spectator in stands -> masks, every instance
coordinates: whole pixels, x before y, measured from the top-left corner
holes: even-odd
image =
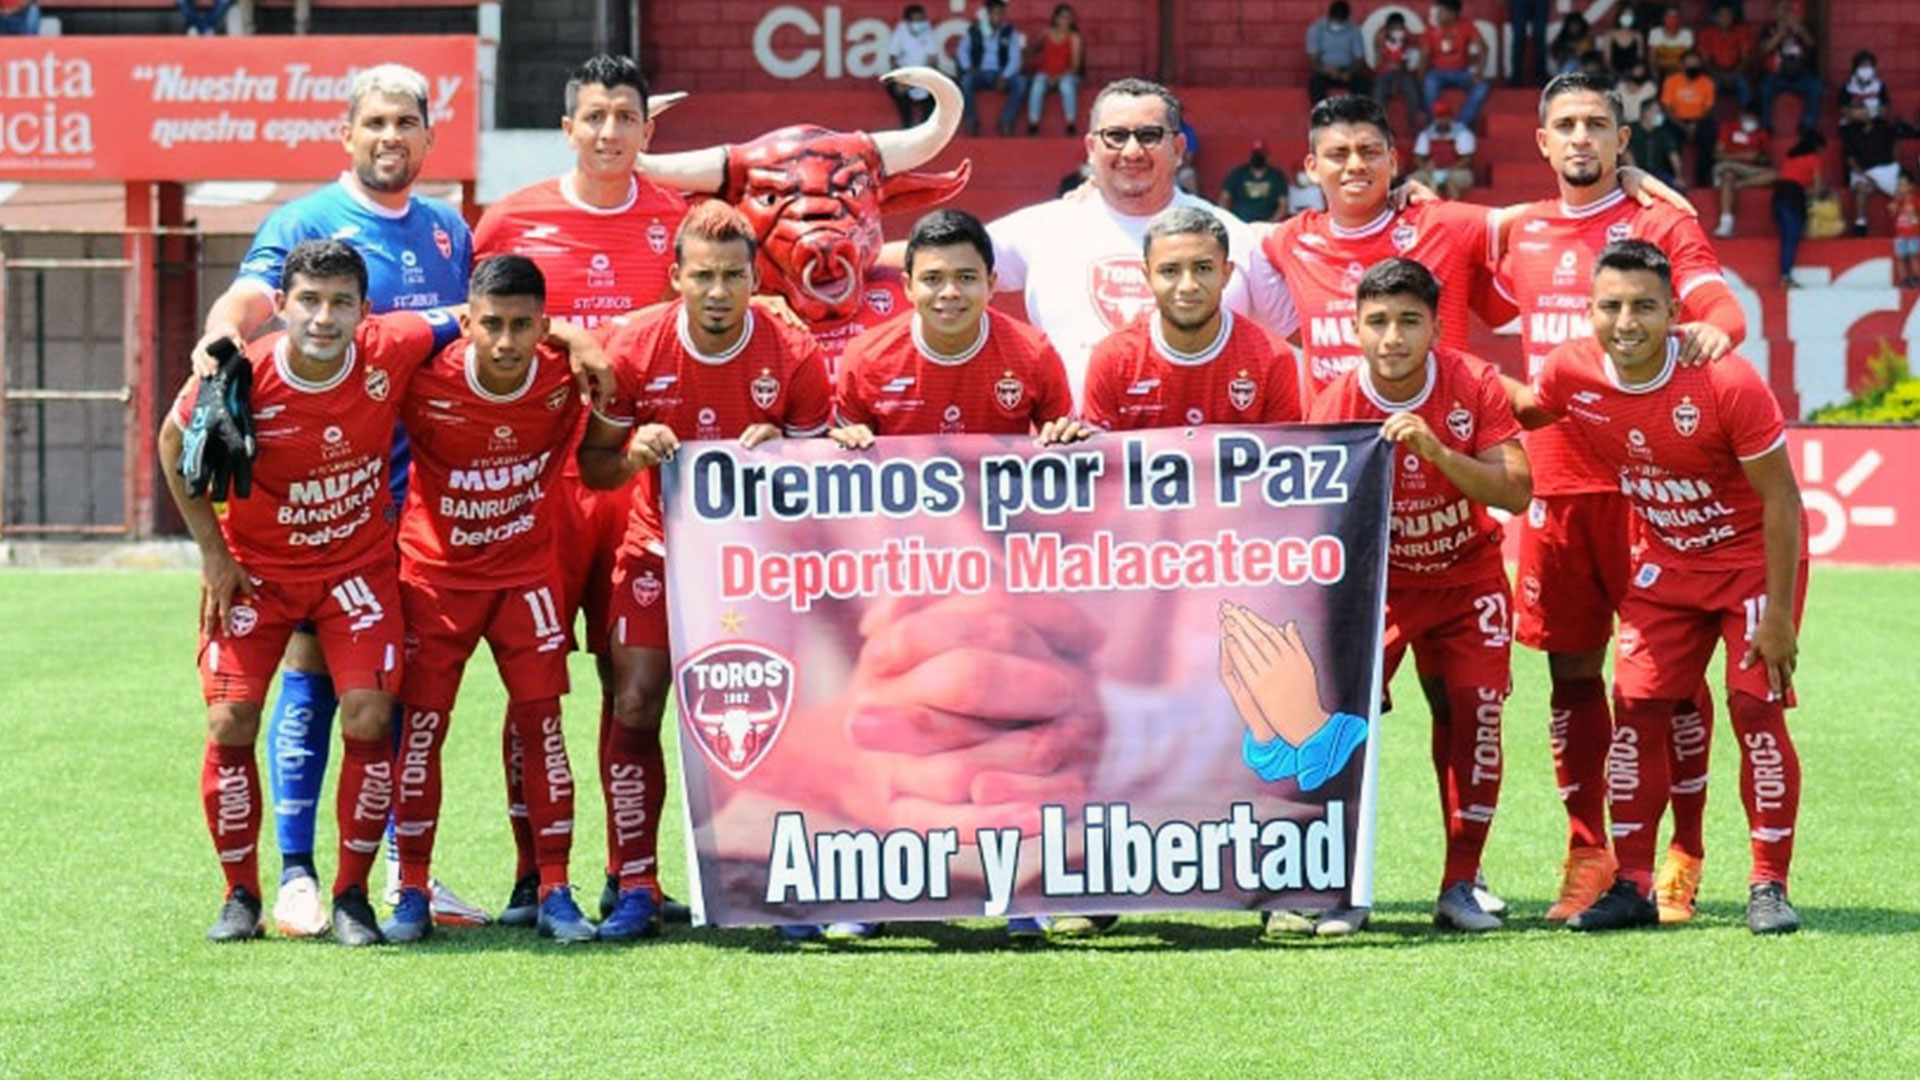
[[[1866,236],[1869,202],[1875,191],[1890,198],[1895,195],[1900,172],[1895,153],[1896,131],[1885,115],[1872,113],[1862,104],[1856,103],[1848,108],[1842,120],[1841,133],[1842,152],[1849,175],[1849,185],[1854,199],[1853,230],[1855,236]]]
[[[0,36],[37,36],[40,32],[40,12],[36,0],[0,0]]]
[[[1825,194],[1821,160],[1826,141],[1817,131],[1804,131],[1781,161],[1771,198],[1771,212],[1781,244],[1779,259],[1781,288],[1797,288],[1792,274],[1800,241],[1806,230],[1809,200]]]
[[[964,124],[967,135],[978,136],[980,127],[976,98],[982,90],[1004,92],[1006,99],[997,126],[998,134],[1010,135],[1025,93],[1027,81],[1020,68],[1025,49],[1024,36],[1007,21],[1005,0],[988,0],[983,10],[983,17],[970,26],[959,44],[957,56],[965,107]]]
[[[1324,211],[1326,207],[1325,194],[1314,177],[1304,169],[1296,171],[1289,184],[1287,200],[1287,211],[1289,216],[1309,211]]]
[[[1069,136],[1077,133],[1077,93],[1084,67],[1084,44],[1073,5],[1061,2],[1054,7],[1048,29],[1039,36],[1033,46],[1033,60],[1028,105],[1028,134],[1037,136],[1045,98],[1050,86],[1059,93],[1065,117],[1065,131]]]
[[[1696,47],[1695,35],[1692,29],[1683,24],[1680,8],[1676,5],[1668,5],[1663,11],[1660,23],[1649,30],[1647,42],[1653,72],[1661,79],[1682,67],[1684,55]]]
[[[1455,123],[1451,103],[1439,102],[1434,105],[1432,122],[1417,135],[1413,149],[1415,168],[1413,177],[1447,199],[1459,199],[1474,182],[1472,159],[1477,147],[1474,133],[1463,124]]]
[[[1662,83],[1654,80],[1651,71],[1644,65],[1637,65],[1619,79],[1617,88],[1624,110],[1624,116],[1637,119],[1646,103],[1659,98],[1662,88]]]
[[[1658,100],[1649,100],[1642,106],[1638,121],[1630,132],[1629,156],[1634,164],[1671,186],[1681,186],[1683,134],[1666,118]]]
[[[924,66],[935,67],[950,75],[954,74],[954,64],[941,49],[940,42],[923,5],[916,3],[905,6],[902,19],[895,27],[889,45],[889,58],[893,67]],[[912,127],[933,114],[933,101],[930,93],[924,89],[887,82],[886,88],[898,112],[902,128]]]
[[[1799,126],[1804,130],[1815,129],[1823,88],[1814,68],[1815,36],[1801,16],[1797,0],[1776,0],[1774,20],[1759,46],[1765,73],[1761,83],[1760,115],[1769,132],[1774,129],[1774,106],[1779,93],[1791,93],[1803,99],[1804,107]]]
[[[1848,122],[1846,118],[1852,105],[1863,106],[1869,114],[1879,115],[1886,112],[1889,100],[1886,86],[1877,73],[1877,57],[1870,51],[1860,51],[1854,55],[1850,68],[1849,77],[1838,94],[1843,126]]]
[[[190,36],[214,36],[224,22],[234,0],[211,0],[208,6],[202,7],[194,0],[176,0],[178,9],[186,20],[186,33]]]
[[[1920,288],[1920,198],[1916,197],[1912,174],[1904,169],[1899,177],[1890,210],[1893,226],[1894,267],[1896,280],[1901,288],[1908,289]]]
[[[1349,0],[1333,0],[1325,15],[1310,24],[1306,37],[1306,48],[1312,69],[1309,79],[1310,104],[1319,101],[1334,90],[1366,95],[1372,89],[1372,75],[1368,66],[1364,36],[1352,19]]]
[[[1256,139],[1246,162],[1236,167],[1227,174],[1217,203],[1245,222],[1277,221],[1284,198],[1285,180],[1278,172],[1270,167],[1264,139]]]
[[[1697,34],[1696,46],[1703,55],[1709,75],[1714,79],[1719,96],[1733,100],[1740,109],[1756,105],[1751,74],[1755,42],[1752,25],[1737,20],[1737,9],[1730,0],[1721,0],[1714,5],[1710,24]]]
[[[1738,123],[1729,127],[1721,136],[1712,175],[1719,192],[1720,218],[1714,236],[1725,239],[1734,235],[1737,189],[1775,183],[1779,175],[1772,165],[1770,139],[1755,111],[1743,109]]]
[[[1582,55],[1579,69],[1583,75],[1596,79],[1606,78],[1610,80],[1614,77],[1607,67],[1605,54],[1596,48]]]
[[[1588,21],[1583,14],[1576,11],[1567,15],[1553,39],[1549,52],[1555,74],[1563,74],[1581,70],[1583,58],[1597,47]]]
[[[1697,50],[1688,50],[1681,70],[1669,76],[1662,86],[1660,100],[1670,121],[1677,126],[1694,153],[1694,184],[1703,188],[1713,184],[1713,165],[1717,123],[1714,113],[1716,90],[1713,79],[1704,72],[1704,60]]]
[[[1408,29],[1404,14],[1395,10],[1389,13],[1374,35],[1375,68],[1374,95],[1385,110],[1395,96],[1404,97],[1408,130],[1418,129],[1425,107],[1420,81],[1416,74],[1419,64],[1420,50],[1416,41]]]
[[[1607,68],[1616,78],[1638,65],[1648,63],[1648,52],[1645,37],[1636,27],[1635,13],[1623,4],[1616,17],[1614,27],[1597,41],[1597,45],[1603,54]]]
[[[1547,36],[1548,0],[1508,0],[1509,28],[1510,41],[1508,85],[1513,88],[1544,85],[1547,79],[1548,40]],[[1529,44],[1531,67],[1523,67],[1523,60],[1529,56]]]
[[[1458,111],[1458,124],[1473,128],[1491,88],[1480,75],[1485,56],[1483,43],[1475,27],[1460,18],[1461,0],[1439,0],[1423,43],[1421,61],[1424,71],[1423,94],[1429,110],[1437,108],[1444,90],[1457,89],[1467,92],[1466,104]]]

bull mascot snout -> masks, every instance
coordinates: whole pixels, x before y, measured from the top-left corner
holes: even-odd
[[[655,181],[684,191],[714,194],[731,202],[753,223],[759,243],[757,266],[763,287],[781,293],[798,316],[817,328],[845,322],[861,309],[869,276],[882,246],[881,214],[912,211],[951,199],[968,181],[970,161],[944,173],[911,171],[936,157],[956,132],[963,114],[961,92],[949,78],[930,68],[914,67],[892,71],[882,78],[929,90],[936,105],[930,117],[911,129],[873,133],[832,131],[813,125],[795,125],[766,133],[747,143],[639,158],[641,170]]]

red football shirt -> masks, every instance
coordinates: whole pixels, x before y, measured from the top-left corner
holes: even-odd
[[[1437,25],[1430,25],[1423,36],[1428,58],[1428,67],[1432,70],[1446,71],[1463,70],[1469,67],[1471,60],[1470,50],[1473,42],[1478,38],[1478,30],[1469,22],[1461,18],[1447,28],[1442,28]]]
[[[1688,297],[1703,284],[1724,281],[1716,254],[1696,219],[1662,203],[1643,208],[1619,189],[1587,207],[1569,208],[1556,199],[1531,204],[1511,223],[1495,286],[1519,307],[1529,376],[1536,374],[1548,353],[1564,342],[1593,335],[1588,313],[1592,294],[1591,271],[1594,256],[1610,242],[1628,238],[1645,239],[1661,249],[1671,261],[1674,287],[1682,303],[1682,322],[1700,318],[1698,307],[1688,307]],[[1538,496],[1617,490],[1612,471],[1602,466],[1563,423],[1527,433],[1525,441]]]
[[[452,319],[440,313],[397,312],[361,320],[339,372],[322,383],[309,382],[296,376],[287,364],[284,332],[273,333],[250,344],[246,352],[253,368],[252,403],[258,453],[253,464],[251,494],[228,502],[220,525],[235,559],[253,575],[280,582],[312,581],[393,555],[393,512],[387,477],[395,422],[412,375],[456,329]],[[191,379],[177,398],[170,419],[183,430],[189,425],[199,382]]]
[[[1447,587],[1468,585],[1506,574],[1500,550],[1502,530],[1485,505],[1469,501],[1437,467],[1403,447],[1396,455],[1389,561],[1389,587]],[[1386,402],[1374,388],[1369,369],[1363,366],[1344,375],[1313,403],[1309,418],[1314,422],[1383,421],[1395,412],[1413,411],[1425,419],[1437,438],[1451,449],[1472,456],[1519,436],[1520,430],[1496,370],[1478,358],[1454,350],[1435,349],[1428,362],[1426,388],[1412,402]]]
[[[490,589],[522,585],[544,579],[553,565],[550,492],[563,462],[571,457],[582,407],[565,355],[542,345],[520,390],[504,395],[493,394],[480,383],[470,341],[454,342],[416,373],[403,403],[402,416],[412,444],[411,482],[400,525],[401,576],[407,580],[455,588]]]
[[[837,325],[813,327],[813,336],[820,346],[830,386],[836,384],[840,361],[850,343],[864,332],[913,309],[905,293],[904,280],[898,271],[886,268],[876,268],[870,271],[866,283],[865,298],[853,316]]]
[[[673,260],[672,239],[689,207],[681,195],[636,175],[630,198],[618,208],[596,208],[577,198],[568,177],[564,176],[517,190],[490,205],[473,234],[475,259],[508,253],[526,256],[538,264],[546,281],[548,314],[590,326],[663,300],[668,292],[668,272]]]
[[[1756,127],[1750,131],[1736,123],[1725,128],[1719,138],[1720,153],[1724,154],[1758,151],[1764,155],[1770,148],[1770,137],[1764,128]],[[1767,164],[1764,156],[1758,164]]]
[[[1361,364],[1362,356],[1354,332],[1355,289],[1365,270],[1381,259],[1399,255],[1420,262],[1440,280],[1440,345],[1464,351],[1469,340],[1469,314],[1477,309],[1491,325],[1509,321],[1513,311],[1502,301],[1489,302],[1489,268],[1496,251],[1489,207],[1433,200],[1396,214],[1389,207],[1372,223],[1356,229],[1341,228],[1326,212],[1312,211],[1289,218],[1270,233],[1262,246],[1266,256],[1284,277],[1300,314],[1302,350],[1306,359],[1303,388],[1308,401],[1345,372]]]
[[[1689,570],[1764,567],[1763,502],[1747,481],[1741,464],[1784,444],[1785,428],[1778,402],[1749,362],[1735,354],[1698,367],[1678,365],[1679,339],[1670,339],[1665,364],[1654,381],[1626,387],[1600,345],[1591,338],[1568,343],[1551,352],[1532,384],[1541,407],[1566,419],[1564,423],[1613,474],[1615,487],[1629,498],[1650,541],[1637,553],[1637,564],[1680,558]]]
[[[786,437],[814,437],[827,431],[832,417],[832,397],[819,347],[813,339],[775,319],[761,319],[749,310],[744,334],[729,351],[716,356],[700,352],[689,337],[682,302],[609,324],[598,333],[614,368],[615,385],[611,399],[596,408],[596,415],[619,426],[665,424],[683,441],[733,439],[755,423],[777,424]],[[636,552],[664,537],[657,469],[645,471],[634,488],[634,504],[625,549]]]
[[[1255,424],[1297,422],[1303,418],[1295,357],[1290,347],[1260,326],[1223,309],[1220,333],[1212,345],[1196,353],[1180,353],[1165,342],[1158,312],[1150,312],[1099,342],[1091,354],[1087,378],[1085,411],[1088,424],[1112,431],[1213,424]]]
[[[980,336],[970,351],[952,357],[935,354],[922,339],[917,312],[910,312],[871,329],[850,342],[840,362],[834,403],[839,424],[864,424],[878,435],[957,433],[1024,434],[1073,411],[1073,398],[1060,356],[1037,329],[990,308],[983,317]]]

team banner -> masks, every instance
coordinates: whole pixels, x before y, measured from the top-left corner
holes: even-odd
[[[883,438],[872,452],[843,452],[826,440],[778,441],[752,452],[730,443],[689,443],[664,470],[669,582],[638,578],[636,600],[668,603],[696,909],[704,922],[725,925],[1214,908],[1321,907],[1371,902],[1373,728],[1376,724],[1391,458],[1375,424],[1321,427],[1209,428],[1106,435],[1071,447],[1037,448],[1027,439],[975,435]]]
[[[334,178],[343,167],[338,125],[345,117],[351,80],[362,69],[387,61],[402,62],[427,76],[435,144],[426,161],[424,179],[465,180],[476,176],[477,118],[476,39],[470,36],[408,36],[403,47],[383,51],[379,40],[362,37],[122,37],[0,37],[0,180],[317,180]]]

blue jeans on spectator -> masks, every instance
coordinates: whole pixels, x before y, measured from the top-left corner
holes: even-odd
[[[1807,211],[1805,190],[1801,185],[1789,182],[1776,183],[1772,193],[1771,209],[1780,241],[1779,264],[1782,282],[1790,280],[1800,242],[1804,233]]]
[[[1822,86],[1818,77],[1811,73],[1803,72],[1794,76],[1770,74],[1763,79],[1761,89],[1760,113],[1763,122],[1770,132],[1773,127],[1773,111],[1776,98],[1782,92],[1796,94],[1806,103],[1799,126],[1802,131],[1812,130],[1816,127],[1822,96]]]
[[[999,81],[998,73],[969,71],[963,74],[961,85],[965,107],[965,128],[968,134],[979,134],[979,123],[975,97],[980,91],[993,89]],[[1021,103],[1025,100],[1028,78],[1025,74],[1018,74],[1006,80],[1006,103],[1000,114],[998,129],[1001,134],[1011,134]]]
[[[177,0],[177,5],[187,24],[187,33],[197,35],[214,35],[224,21],[228,10],[232,6],[233,0],[212,0],[210,6],[203,8],[198,6],[194,0]]]
[[[1069,72],[1054,78],[1042,73],[1036,73],[1031,76],[1030,89],[1028,95],[1028,117],[1030,126],[1037,126],[1040,122],[1046,93],[1050,85],[1056,88],[1061,98],[1067,126],[1070,132],[1076,129],[1077,117],[1077,93],[1080,81],[1080,75]]]
[[[1731,97],[1741,109],[1754,108],[1754,87],[1752,81],[1745,72],[1727,69],[1710,69],[1709,73],[1715,82],[1717,94]]]
[[[1455,119],[1462,125],[1470,128],[1474,126],[1476,119],[1490,92],[1490,87],[1487,82],[1478,78],[1477,73],[1464,70],[1428,70],[1424,82],[1424,94],[1426,107],[1430,110],[1438,104],[1442,92],[1447,89],[1466,89],[1468,97]]]
[[[1549,60],[1548,53],[1547,21],[1549,13],[1547,0],[1508,0],[1510,43],[1508,76],[1510,86],[1543,85],[1546,81],[1546,68]],[[1529,40],[1532,44],[1532,63],[1529,74],[1522,71],[1522,64]]]
[[[40,32],[40,13],[37,4],[30,4],[19,11],[9,14],[0,15],[0,36],[37,36]]]

